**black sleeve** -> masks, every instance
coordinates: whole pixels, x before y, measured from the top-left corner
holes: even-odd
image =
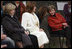
[[[24,28],[17,28],[12,25],[14,24],[11,24],[11,22],[9,20],[3,19],[2,23],[3,27],[4,28],[8,31],[10,32],[19,33],[24,33],[25,29],[24,31]]]

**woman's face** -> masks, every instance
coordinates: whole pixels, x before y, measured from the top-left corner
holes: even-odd
[[[33,10],[34,13],[36,10],[36,5]]]
[[[10,11],[11,16],[13,16],[15,13],[15,9]]]
[[[53,9],[48,12],[52,15],[56,14],[55,13],[55,9]]]
[[[21,8],[21,12],[24,12],[24,8],[22,6]]]

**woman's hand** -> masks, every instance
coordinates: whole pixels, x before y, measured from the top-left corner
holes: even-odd
[[[64,27],[65,28],[69,26],[67,23],[62,23],[62,24]]]
[[[29,31],[25,31],[24,30],[25,34],[29,35]]]
[[[39,32],[40,31],[44,31],[44,30],[40,28]]]
[[[3,48],[7,47],[7,45],[1,45],[1,48]]]
[[[5,34],[1,34],[1,40],[5,39],[6,37],[6,35]]]

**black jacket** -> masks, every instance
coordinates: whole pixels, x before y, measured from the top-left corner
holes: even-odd
[[[2,15],[5,17],[2,19],[2,23],[4,31],[7,35],[8,36],[14,40],[15,42],[20,41],[22,41],[24,44],[24,46],[29,45],[31,44],[31,40],[30,40],[29,36],[27,36],[24,32],[25,30],[21,25],[18,20],[16,16],[12,17],[10,15],[6,14]]]

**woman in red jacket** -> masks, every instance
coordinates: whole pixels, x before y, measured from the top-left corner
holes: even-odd
[[[68,45],[66,46],[70,47],[71,34],[71,31],[68,24],[67,23],[65,19],[61,14],[57,13],[56,14],[56,10],[54,6],[53,5],[49,5],[51,6],[48,6],[48,10],[50,11],[48,11],[50,15],[48,18],[48,23],[51,28],[53,33],[56,34],[61,35],[65,35],[67,39],[68,43]]]

